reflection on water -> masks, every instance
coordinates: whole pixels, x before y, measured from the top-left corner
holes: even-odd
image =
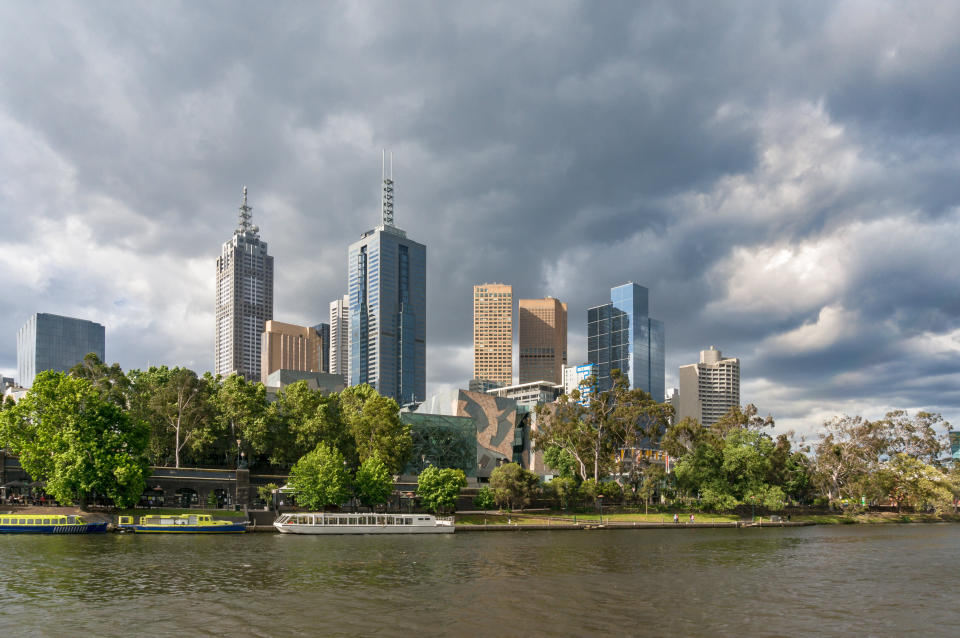
[[[954,593],[960,584],[960,524],[797,528],[485,533],[426,536],[311,537],[265,534],[217,537],[168,535],[0,536],[0,635],[60,635],[86,631],[96,635],[129,635],[132,627],[150,636],[243,634],[256,636],[373,634],[574,636],[591,634],[704,636],[793,635],[897,635],[919,629],[926,635],[955,635],[954,625],[960,621]]]

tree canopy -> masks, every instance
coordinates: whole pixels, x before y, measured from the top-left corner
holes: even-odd
[[[15,405],[0,414],[0,445],[17,455],[23,468],[33,479],[47,482],[44,489],[61,503],[77,502],[83,505],[95,494],[108,498],[120,507],[136,504],[144,490],[148,469],[145,453],[149,432],[143,424],[131,420],[121,408],[103,398],[89,379],[71,377],[59,372],[46,371],[38,374],[29,393]]]

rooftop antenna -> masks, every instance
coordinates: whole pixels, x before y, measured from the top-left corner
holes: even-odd
[[[244,185],[242,192],[242,202],[239,208],[238,233],[246,233],[250,232],[257,233],[259,229],[257,226],[251,224],[252,215],[251,211],[254,209],[247,204],[247,187]]]
[[[382,225],[393,227],[394,223],[393,184],[393,156],[391,151],[390,157],[389,176],[387,176],[386,165],[386,154],[385,149],[382,149],[382,181],[383,185],[382,196]]]

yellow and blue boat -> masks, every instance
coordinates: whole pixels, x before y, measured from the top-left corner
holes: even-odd
[[[107,531],[107,522],[87,523],[80,515],[66,514],[44,514],[10,513],[8,514],[0,514],[0,533],[62,534],[77,534],[102,533]]]
[[[134,516],[119,516],[117,528],[121,531],[129,531],[137,533],[242,533],[246,531],[246,522],[237,523],[221,520],[214,520],[210,514],[163,514],[141,516],[138,523],[134,523]]]

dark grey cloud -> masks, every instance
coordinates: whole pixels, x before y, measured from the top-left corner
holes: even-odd
[[[15,331],[33,311],[62,312],[102,321],[108,326],[108,357],[129,368],[162,362],[211,367],[214,260],[234,225],[241,186],[248,185],[256,222],[277,261],[275,317],[309,324],[326,318],[328,303],[345,289],[347,245],[378,221],[380,148],[394,150],[398,225],[428,246],[428,387],[463,383],[470,376],[471,286],[488,280],[513,283],[516,297],[555,295],[570,304],[570,355],[584,358],[585,310],[606,300],[609,287],[631,279],[651,288],[652,314],[667,324],[668,376],[711,343],[744,361],[744,398],[803,428],[832,409],[871,411],[894,405],[960,414],[956,391],[960,267],[949,257],[960,232],[956,41],[960,10],[943,3],[627,3],[347,3],[67,4],[0,6],[0,262],[7,279],[0,330],[0,371],[15,368]]]

